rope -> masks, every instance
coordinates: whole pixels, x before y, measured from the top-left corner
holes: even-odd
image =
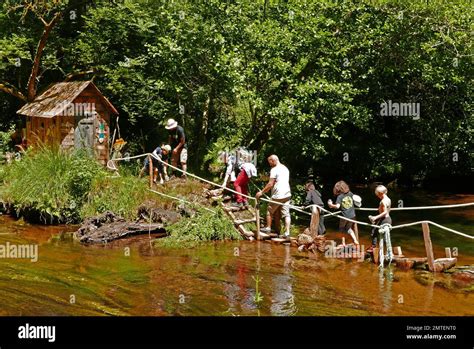
[[[107,168],[113,171],[118,171],[118,169],[115,164],[115,161],[120,161],[124,160],[127,161],[138,158],[144,157],[149,155],[151,155],[147,153],[139,155],[130,157],[131,156],[124,158],[118,158],[110,159],[107,163]]]
[[[143,154],[131,157],[114,159],[114,161],[128,160],[143,157],[149,155],[169,167],[206,183],[229,191],[251,200],[257,200],[256,198],[241,193],[193,174],[167,163],[158,157],[151,153]],[[391,227],[392,229],[396,229],[419,224],[424,223],[428,223],[450,232],[470,239],[474,239],[474,237],[446,227],[431,221],[420,221]],[[322,211],[330,213],[330,215],[355,223],[362,225],[376,228],[380,228],[380,226],[347,218],[336,214],[337,212],[331,212],[323,207],[313,204],[312,206],[316,206]],[[474,205],[474,203],[468,203],[462,204],[436,206],[427,206],[419,208],[403,208],[406,209],[419,209],[430,208],[430,209],[446,207],[460,207]],[[286,204],[268,199],[262,198],[261,200],[266,202],[281,205]],[[311,213],[304,211],[293,205],[289,205],[293,210],[307,214]],[[374,210],[365,208],[364,210]],[[403,209],[402,207],[397,209]]]
[[[376,228],[380,228],[380,226],[359,221],[347,218],[348,217],[344,217],[336,213],[340,212],[340,211],[332,213],[328,210],[318,205],[314,204],[311,205],[306,207],[315,206],[325,212],[329,212],[330,214],[331,215],[339,218],[344,220],[359,224]]]
[[[408,207],[403,207],[391,208],[390,211],[414,210],[424,210],[435,209],[450,208],[463,207],[470,206],[474,206],[474,202],[470,202],[472,203],[466,203],[456,204],[446,205],[428,206]],[[356,210],[365,211],[376,211],[379,209],[377,208],[355,208]]]
[[[166,194],[150,189],[147,189],[150,191],[159,195],[179,201],[186,203],[191,205],[200,206],[204,209],[215,214],[217,213],[217,212],[201,205],[176,197]]]
[[[471,239],[474,239],[474,236],[471,236],[452,229],[441,225],[437,223],[427,220],[423,220],[425,221],[419,221],[400,225],[394,226],[393,225],[392,230],[420,224],[425,223],[427,223],[435,226],[439,228],[464,237]]]
[[[195,178],[211,185],[216,186],[218,187],[240,195],[243,197],[253,200],[256,200],[256,198],[243,194],[229,188],[225,187],[221,185],[205,179],[194,174],[190,173],[172,165],[167,163],[158,157],[151,153],[152,154],[148,153],[143,155],[150,155],[157,160],[169,167],[173,169],[178,171]]]
[[[386,258],[389,262],[389,266],[391,263],[393,258],[393,254],[391,241],[390,232],[392,228],[390,224],[384,224],[378,229],[379,237],[379,268],[383,269],[385,260]],[[384,251],[384,241],[385,243],[387,252],[387,256],[385,256]]]
[[[237,192],[229,188],[226,188],[221,185],[217,184],[193,174],[187,172],[172,165],[168,164],[166,165],[170,167],[179,171],[183,173],[188,174],[192,177],[196,178],[209,184],[228,190],[232,192],[243,196],[249,199],[256,200],[256,198],[246,195]],[[391,228],[393,229],[400,228],[406,226],[412,225],[419,224],[424,222],[432,224],[440,228],[459,235],[472,239],[474,239],[474,236],[467,235],[451,229],[430,221],[419,221],[421,222],[416,222],[406,225],[402,225]],[[380,226],[350,219],[336,214],[331,212],[323,207],[314,204],[309,206],[315,206],[322,210],[322,211],[330,213],[334,216],[351,222],[371,227],[380,228]],[[284,205],[282,203],[278,202],[268,199],[262,199],[260,200],[280,205]],[[165,164],[167,164],[163,160],[151,154],[152,157]],[[290,205],[290,207],[300,212],[304,212],[307,214],[309,213],[299,209],[295,209],[296,206]]]

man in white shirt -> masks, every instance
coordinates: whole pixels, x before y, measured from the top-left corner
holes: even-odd
[[[280,220],[282,216],[285,221],[285,231],[284,236],[288,239],[290,235],[290,227],[291,221],[289,208],[291,196],[291,191],[289,183],[289,171],[287,167],[279,162],[277,155],[272,155],[268,158],[268,162],[271,167],[269,183],[260,191],[256,195],[257,200],[266,192],[271,191],[271,200],[282,204],[272,203],[268,203],[266,221],[267,219],[267,226],[260,231],[268,234],[271,230],[272,221],[274,218],[277,233],[280,234]]]

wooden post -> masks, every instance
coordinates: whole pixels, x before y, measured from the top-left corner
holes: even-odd
[[[379,264],[379,249],[378,247],[374,247],[373,250],[373,259],[375,264]]]
[[[394,246],[393,251],[395,255],[400,255],[398,256],[402,255],[402,251],[400,246],[396,246],[398,247],[395,247]]]
[[[256,226],[256,239],[259,240],[261,239],[260,232],[260,206],[259,199],[256,199],[255,202],[255,208]]]
[[[319,227],[320,216],[318,207],[314,206],[311,206],[311,214],[310,231],[312,235],[318,235],[318,231]]]
[[[451,250],[450,247],[447,247],[445,248],[446,258],[452,258]]]
[[[430,231],[428,223],[422,223],[423,234],[425,246],[427,257],[427,261],[429,269],[431,272],[435,271],[434,264],[434,257],[432,244],[430,236]]]
[[[149,165],[149,174],[150,178],[149,182],[150,188],[153,188],[153,182],[154,172],[152,159],[151,155],[148,155]]]

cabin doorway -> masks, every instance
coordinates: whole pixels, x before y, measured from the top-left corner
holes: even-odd
[[[95,121],[95,117],[86,117],[88,118],[83,118],[78,121],[74,136],[74,145],[76,149],[83,149],[91,155],[93,154],[94,142]]]

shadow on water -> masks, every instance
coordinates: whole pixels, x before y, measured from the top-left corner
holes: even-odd
[[[18,259],[0,259],[0,315],[153,315],[278,315],[474,315],[474,293],[442,287],[445,276],[398,270],[393,266],[381,270],[369,262],[329,259],[320,254],[298,253],[295,248],[263,242],[224,242],[208,244],[189,250],[155,249],[147,235],[119,241],[103,246],[84,246],[67,239],[51,238],[57,234],[74,228],[61,226],[52,227],[34,226],[0,216],[0,244],[39,244],[39,257],[37,262]],[[429,219],[472,235],[472,219],[474,211],[471,207],[462,210],[393,212],[394,225],[416,220]],[[472,241],[432,228],[432,238],[436,257],[444,257],[444,246],[457,247],[459,254],[459,264],[474,264],[474,249]],[[442,204],[474,201],[474,196],[422,195],[418,192],[397,192],[392,195],[394,206],[403,198],[405,206]],[[421,227],[398,230],[392,234],[394,246],[401,245],[406,256],[425,256]],[[328,238],[339,239],[343,236],[336,232],[337,220],[327,220]],[[367,246],[369,242],[369,230],[361,228],[361,242]],[[364,192],[364,206],[375,206],[377,201]],[[256,278],[261,301],[257,301]],[[364,220],[365,216],[359,213],[359,219]]]

